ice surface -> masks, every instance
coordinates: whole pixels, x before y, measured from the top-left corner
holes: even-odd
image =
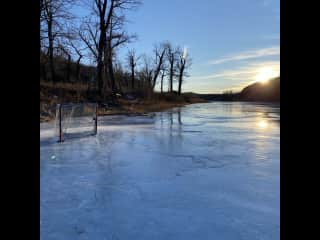
[[[195,104],[165,112],[136,117],[118,116],[108,116],[99,118],[97,135],[67,140],[63,143],[57,143],[54,134],[53,124],[40,124],[40,231],[41,239],[47,240],[72,239],[237,239],[279,239],[280,180],[279,175],[280,106],[255,103],[245,103],[215,102],[213,103]]]

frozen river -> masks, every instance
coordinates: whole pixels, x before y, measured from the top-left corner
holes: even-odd
[[[200,239],[229,239],[240,240],[267,239],[274,240],[280,238],[280,107],[276,105],[267,105],[255,103],[227,102],[215,102],[209,103],[195,104],[148,116],[133,117],[119,116],[100,117],[98,125],[98,135],[75,139],[68,139],[63,143],[56,143],[52,136],[53,126],[47,123],[40,125],[40,235],[42,240],[79,239],[101,240],[162,239]]]

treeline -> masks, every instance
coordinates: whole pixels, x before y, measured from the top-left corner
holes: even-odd
[[[142,3],[136,0],[40,0],[40,80],[55,83],[85,83],[97,90],[97,97],[102,100],[117,94],[140,92],[149,97],[154,93],[158,84],[160,92],[175,92],[180,95],[182,91],[183,80],[188,76],[187,71],[191,65],[191,61],[186,49],[179,46],[173,46],[168,40],[154,44],[153,53],[138,55],[135,49],[128,50],[125,59],[119,59],[118,54],[120,48],[125,46],[136,40],[136,36],[125,32],[126,12],[135,9]],[[79,6],[88,13],[87,16],[76,17],[70,9],[75,6]]]
[[[255,101],[260,102],[258,101],[265,102],[280,102],[280,77],[275,77],[277,78],[270,79],[267,84],[265,84],[258,82],[249,85],[242,89],[240,92],[226,91],[221,94],[199,94],[200,97],[206,100],[211,101]]]

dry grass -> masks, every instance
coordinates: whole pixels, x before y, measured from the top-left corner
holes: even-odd
[[[45,88],[65,90],[74,91],[86,91],[88,88],[88,84],[80,83],[58,83],[54,84],[51,82],[40,81],[40,87],[45,87]]]
[[[174,93],[166,93],[162,94],[158,93],[154,93],[146,97],[141,96],[134,100],[127,100],[121,97],[117,99],[116,104],[105,108],[99,108],[98,113],[99,115],[122,114],[146,114],[144,113],[163,111],[175,107],[179,107],[193,103],[205,102],[205,100],[200,98],[195,95],[186,94],[178,95]],[[54,84],[47,82],[40,82],[40,122],[53,120],[55,117],[55,105],[62,102],[84,102],[88,101],[87,93],[88,85],[79,83],[74,84],[70,83],[60,83]]]
[[[110,107],[106,109],[99,109],[99,115],[121,114],[145,114],[145,113],[161,111],[174,107],[177,107],[186,105],[186,103],[175,103],[163,101],[157,103],[151,102],[147,102],[133,103],[126,101],[122,100],[120,101],[119,101],[121,106],[119,107]]]
[[[65,102],[77,102],[86,101],[86,97],[88,86],[87,84],[75,83],[76,84],[68,83],[58,83],[54,84],[49,82],[40,81],[40,122],[52,120],[55,116],[55,110],[54,105],[55,107],[58,103]]]
[[[130,101],[122,99],[118,99],[118,103],[120,104],[120,107],[113,107],[115,108],[110,107],[106,109],[99,109],[99,115],[122,114],[143,114],[153,112],[157,112],[166,110],[171,108],[184,106],[188,104],[196,103],[205,102],[203,99],[197,98],[188,98],[188,101],[184,100],[182,96],[182,99],[178,101],[169,101],[165,99],[162,98],[136,101]]]

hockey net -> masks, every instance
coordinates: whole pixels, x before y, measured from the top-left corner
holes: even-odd
[[[97,103],[80,103],[78,104],[58,104],[56,108],[56,119],[55,123],[56,127],[56,134],[58,137],[58,141],[62,142],[69,138],[73,138],[97,134]]]

